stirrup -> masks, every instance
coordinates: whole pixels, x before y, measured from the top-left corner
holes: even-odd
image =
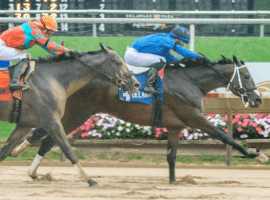
[[[146,87],[143,92],[149,94],[155,95],[159,95],[162,93],[158,91],[153,88],[149,87],[151,88],[148,88],[150,90],[147,90],[147,88],[148,87]],[[151,89],[152,89],[152,90],[151,91]]]

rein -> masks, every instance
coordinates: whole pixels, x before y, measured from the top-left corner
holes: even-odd
[[[119,70],[115,69],[116,68],[112,65],[111,58],[112,56],[116,54],[117,53],[114,53],[112,54],[106,58],[106,60],[108,59],[114,71],[117,76],[113,77],[94,67],[81,60],[81,59],[76,56],[78,55],[73,56],[74,58],[82,63],[86,66],[91,68],[100,73],[103,75],[105,75],[108,79],[112,81],[115,80],[116,84],[120,86],[120,87],[125,84],[126,81],[127,83],[127,78],[131,77],[134,74],[130,73],[128,76],[122,77],[121,72],[120,74]]]

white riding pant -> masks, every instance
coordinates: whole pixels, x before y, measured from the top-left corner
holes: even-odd
[[[166,59],[164,57],[157,55],[149,53],[143,53],[139,52],[135,49],[131,47],[127,47],[127,49],[124,56],[125,62],[130,65],[138,67],[146,67],[154,63],[160,62],[160,60],[163,60],[165,63],[166,61]]]
[[[28,53],[26,51],[17,49],[12,47],[7,47],[4,41],[0,39],[0,60],[6,60],[13,61],[17,61],[17,62],[23,59],[28,57]]]

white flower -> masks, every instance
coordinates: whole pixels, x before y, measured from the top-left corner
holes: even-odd
[[[129,126],[127,127],[131,126],[131,123],[126,123],[126,126]]]
[[[118,131],[122,131],[123,129],[123,127],[119,126],[118,129]]]
[[[126,132],[129,133],[131,130],[128,128],[126,128]]]
[[[119,119],[119,121],[121,124],[125,124],[125,121]]]

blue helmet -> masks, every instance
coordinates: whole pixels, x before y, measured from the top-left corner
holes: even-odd
[[[190,36],[189,32],[186,28],[179,26],[175,27],[170,33],[170,35],[174,38],[180,39],[181,40],[186,43],[189,43],[190,41]]]

